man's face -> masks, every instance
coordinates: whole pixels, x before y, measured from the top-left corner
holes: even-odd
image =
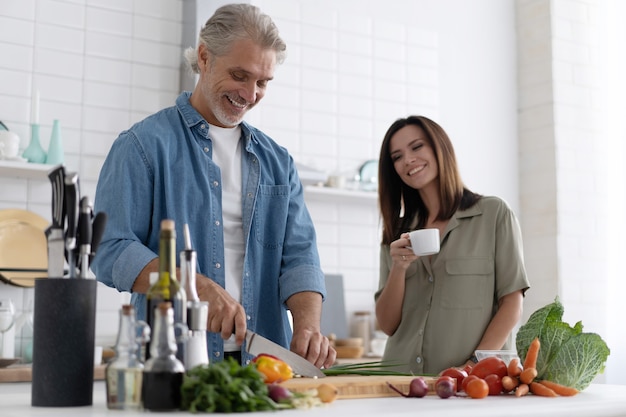
[[[200,77],[191,99],[192,105],[206,118],[209,123],[222,127],[232,127],[239,124],[248,110],[252,108],[263,98],[269,81],[273,78],[276,61],[276,53],[271,49],[264,49],[256,44],[249,40],[239,40],[234,43],[230,53],[222,56],[214,56],[202,44],[199,49],[199,59]]]

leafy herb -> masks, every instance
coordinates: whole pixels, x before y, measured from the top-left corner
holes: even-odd
[[[271,399],[262,374],[253,366],[242,366],[231,358],[229,358],[221,362],[216,362],[209,365],[200,365],[189,370],[185,374],[181,388],[182,404],[182,409],[193,413],[202,412],[217,412],[221,413],[263,411],[287,408],[292,408],[287,404],[278,404]]]
[[[554,302],[534,312],[519,330],[516,337],[516,346],[519,357],[524,360],[530,344],[535,337],[539,337],[541,346],[536,366],[538,379],[546,379],[581,391],[587,387],[597,375],[603,372],[607,358],[610,353],[609,348],[599,335],[594,333],[583,333],[583,324],[579,321],[573,327],[562,321],[564,309],[557,296]]]

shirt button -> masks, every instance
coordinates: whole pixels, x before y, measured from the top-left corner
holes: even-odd
[[[247,315],[246,318],[248,321],[251,320],[251,316],[249,315]]]
[[[221,268],[221,264],[220,263],[216,263],[215,266],[218,270],[219,269]]]
[[[216,220],[215,223],[216,226],[219,226],[220,225],[220,221],[218,220]]]
[[[416,363],[420,364],[422,362],[422,358],[418,356],[415,361],[416,361]]]
[[[213,186],[215,187],[219,186],[219,182],[215,180],[214,182],[213,180]]]
[[[253,195],[250,191],[248,194],[247,192],[247,197],[252,198]]]
[[[433,277],[431,276],[429,276],[428,280],[429,282],[433,282]]]
[[[209,152],[209,148],[208,147],[204,147],[203,151],[204,150],[207,154]]]
[[[206,130],[206,128],[205,124],[201,124],[200,128],[204,130],[205,128]]]
[[[215,357],[219,357],[221,356],[220,352],[216,351],[215,353],[214,351],[214,355]]]

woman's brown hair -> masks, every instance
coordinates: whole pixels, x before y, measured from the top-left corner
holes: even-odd
[[[429,215],[428,210],[422,200],[418,191],[406,185],[396,171],[390,153],[390,141],[397,131],[408,125],[414,125],[422,129],[436,157],[439,169],[438,177],[441,202],[437,220],[449,220],[458,209],[466,209],[472,206],[479,200],[481,196],[465,188],[459,172],[453,146],[447,134],[442,127],[435,122],[423,116],[410,116],[397,120],[390,126],[385,135],[381,146],[378,171],[378,189],[379,207],[382,217],[383,226],[382,235],[382,244],[389,244],[400,237],[401,233],[408,231],[412,228],[424,228]]]

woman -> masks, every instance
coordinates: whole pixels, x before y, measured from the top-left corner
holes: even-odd
[[[418,375],[435,374],[449,367],[461,367],[475,360],[474,350],[512,349],[512,331],[521,316],[524,293],[529,286],[523,262],[521,231],[514,214],[504,201],[496,197],[481,196],[465,188],[459,173],[453,147],[446,133],[438,124],[421,115],[396,120],[389,128],[382,143],[379,161],[379,202],[383,223],[383,232],[380,256],[380,284],[375,296],[377,321],[380,327],[389,336],[383,360],[401,363],[396,369]],[[408,231],[423,228],[438,228],[441,236],[440,252],[434,255],[417,257],[411,249]]]

